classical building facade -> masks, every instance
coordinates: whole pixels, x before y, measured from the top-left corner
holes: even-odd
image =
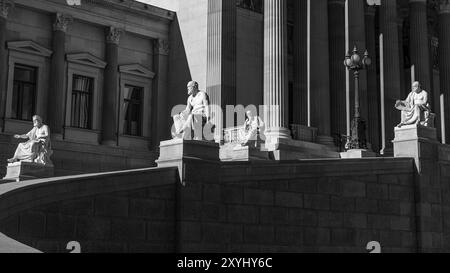
[[[2,160],[11,155],[12,134],[28,132],[32,128],[31,117],[38,113],[50,127],[55,154],[54,161],[57,169],[64,173],[133,168],[154,164],[158,122],[157,113],[162,97],[158,93],[167,94],[169,28],[174,16],[173,12],[133,1],[85,1],[79,6],[71,6],[65,1],[6,1],[1,1],[0,36],[0,60],[1,64],[0,77],[0,121]]]
[[[343,136],[350,135],[350,122],[353,117],[354,93],[353,77],[342,64],[346,54],[356,46],[361,54],[367,49],[373,60],[373,65],[361,72],[359,87],[361,114],[367,125],[367,138],[373,151],[391,156],[394,128],[400,120],[400,114],[393,106],[396,100],[405,98],[412,81],[418,80],[431,96],[432,109],[436,114],[439,139],[443,142],[450,142],[450,31],[450,3],[444,0],[386,0],[382,1],[352,0],[325,0],[305,1],[283,0],[233,0],[147,1],[153,5],[129,0],[86,0],[72,6],[66,0],[2,0],[1,4],[0,33],[0,91],[0,118],[1,144],[5,151],[0,158],[5,160],[15,145],[9,136],[29,130],[32,114],[39,113],[51,128],[57,169],[74,172],[132,168],[153,165],[157,154],[159,142],[170,138],[171,110],[174,106],[186,103],[186,82],[195,79],[210,96],[211,102],[224,108],[228,105],[278,105],[278,110],[269,114],[259,113],[265,120],[270,133],[281,139],[292,139],[325,145],[337,151],[343,148]],[[229,132],[223,121],[215,119],[219,128]]]

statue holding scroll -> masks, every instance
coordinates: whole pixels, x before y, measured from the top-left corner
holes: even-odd
[[[401,110],[401,123],[396,126],[399,128],[406,125],[420,125],[429,127],[433,127],[433,122],[431,110],[430,105],[428,102],[428,93],[424,90],[422,90],[419,82],[414,82],[412,85],[412,90],[408,96],[406,100],[398,100],[395,105],[396,109]]]
[[[52,165],[50,158],[53,152],[51,148],[50,131],[47,125],[44,125],[41,117],[36,114],[33,118],[33,124],[34,126],[32,130],[26,134],[22,135],[14,135],[14,138],[19,139],[27,139],[27,141],[19,144],[16,150],[13,158],[8,159],[8,163],[13,163],[21,161],[37,163],[45,165]]]

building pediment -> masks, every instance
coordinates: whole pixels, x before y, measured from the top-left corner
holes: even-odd
[[[107,63],[99,58],[89,53],[77,53],[75,54],[67,54],[66,58],[68,62],[75,63],[88,66],[92,66],[98,68],[104,69],[106,67]]]
[[[119,71],[122,73],[132,74],[133,75],[148,78],[153,79],[155,75],[156,74],[147,68],[139,64],[132,64],[130,65],[124,65],[120,66]]]
[[[45,57],[49,57],[54,53],[50,50],[40,45],[33,41],[27,40],[29,41],[16,41],[8,42],[7,45],[8,49],[20,52],[36,55]]]

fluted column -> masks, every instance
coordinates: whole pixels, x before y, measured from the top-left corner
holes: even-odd
[[[310,77],[309,81],[310,103],[310,126],[318,128],[319,137],[317,142],[333,145],[333,140],[330,135],[331,135],[330,97],[329,70],[330,65],[329,60],[328,13],[326,11],[328,7],[328,0],[308,0],[310,4],[309,24],[310,28],[309,33],[309,42],[310,54],[309,71]]]
[[[380,26],[383,37],[384,66],[380,69],[384,69],[384,105],[385,133],[385,147],[382,148],[382,154],[387,155],[392,155],[393,151],[393,146],[391,141],[394,139],[394,128],[400,121],[400,112],[394,108],[395,102],[397,100],[402,96],[400,92],[401,86],[400,82],[402,79],[399,58],[399,38],[397,18],[398,14],[397,9],[397,0],[381,0],[380,13]]]
[[[410,40],[409,40],[411,64],[415,66],[415,79],[421,83],[423,89],[428,91],[431,95],[433,89],[432,80],[432,72],[430,50],[430,44],[428,34],[427,7],[427,0],[409,0],[410,14],[409,18],[410,22]]]
[[[169,118],[171,114],[171,109],[169,109],[168,100],[168,70],[169,66],[168,62],[170,49],[168,40],[162,39],[158,39],[154,41],[154,68],[156,73],[156,77],[154,81],[155,97],[152,98],[153,102],[152,128],[152,148],[157,147],[161,141],[169,139],[170,135],[170,129]]]
[[[12,1],[0,0],[0,132],[3,131],[4,125],[4,121],[6,105],[7,80],[7,71],[8,67],[7,62],[8,55],[7,50],[5,44],[6,44],[7,24],[8,16],[13,3]]]
[[[345,78],[346,74],[343,62],[345,55],[345,0],[328,0],[329,40],[330,68],[330,89],[331,111],[331,134],[336,137],[339,137],[346,134],[346,82]]]
[[[287,0],[265,0],[264,3],[264,103],[267,108],[264,114],[264,118],[267,126],[267,134],[268,142],[276,142],[280,139],[289,139],[290,135],[288,117],[288,87],[287,30]]]
[[[293,114],[293,124],[308,125],[307,99],[308,101],[307,88],[307,38],[307,1],[294,1],[295,14],[294,29],[294,92],[293,96],[294,102],[292,104],[296,106],[292,108]]]
[[[441,0],[439,14],[439,48],[438,52],[439,56],[440,84],[441,91],[444,95],[444,111],[446,144],[450,143],[450,0]]]
[[[66,48],[66,34],[68,26],[72,21],[72,17],[64,14],[57,13],[55,16],[55,21],[53,27],[53,42],[52,46],[53,52],[51,64],[51,73],[49,94],[47,104],[47,121],[51,129],[52,134],[62,138],[62,134],[64,125],[64,117],[66,92],[65,83],[66,70],[65,68],[66,64],[65,60]]]
[[[208,1],[208,21],[207,64],[207,85],[206,90],[210,97],[211,104],[215,107],[210,108],[215,112],[212,116],[213,122],[216,126],[215,135],[216,140],[222,140],[224,127],[230,127],[235,126],[234,119],[234,114],[230,117],[226,118],[226,105],[235,106],[236,102],[236,8],[236,0],[215,0],[213,1]],[[221,108],[223,112],[223,116],[219,115],[217,107]]]
[[[365,12],[366,22],[366,37],[367,49],[370,53],[373,61],[373,64],[367,68],[367,87],[368,109],[368,118],[367,122],[368,134],[368,139],[373,151],[380,152],[380,117],[379,113],[380,109],[380,100],[377,76],[377,66],[378,52],[376,52],[375,20],[376,12],[376,6],[366,6]]]
[[[118,47],[122,30],[114,27],[109,27],[106,31],[106,41],[105,56],[107,64],[105,69],[104,82],[102,116],[102,143],[108,145],[117,145],[118,137],[118,75]]]

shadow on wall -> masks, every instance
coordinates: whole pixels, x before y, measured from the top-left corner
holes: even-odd
[[[187,95],[186,90],[186,86],[187,82],[191,81],[192,77],[187,58],[186,51],[182,35],[178,16],[175,16],[171,26],[170,35],[171,47],[169,63],[169,95],[167,115],[170,117],[172,108],[177,105],[182,104],[186,104]],[[170,128],[166,128],[164,136],[166,139],[170,139]],[[171,118],[169,121],[170,126],[172,125]]]

